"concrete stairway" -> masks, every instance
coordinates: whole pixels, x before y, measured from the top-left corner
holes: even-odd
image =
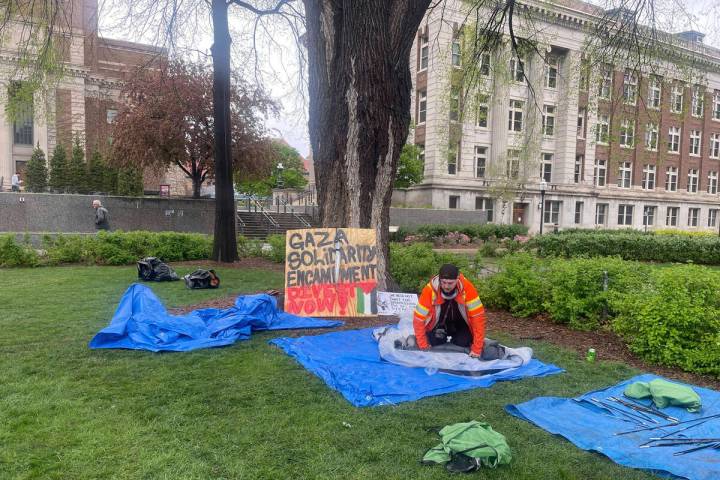
[[[263,239],[272,234],[279,234],[284,235],[287,230],[308,228],[307,223],[313,226],[313,221],[311,215],[301,214],[267,212],[264,214],[260,212],[237,211],[237,216],[239,220],[237,223],[237,230],[239,234],[249,238]],[[301,217],[307,224],[301,220],[297,217]]]

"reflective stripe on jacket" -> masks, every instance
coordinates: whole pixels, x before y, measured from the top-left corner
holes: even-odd
[[[457,284],[458,294],[454,299],[458,304],[460,313],[468,325],[473,337],[471,352],[480,356],[484,344],[485,316],[484,307],[473,284],[460,273]],[[427,332],[431,332],[436,325],[440,315],[441,306],[445,301],[440,293],[440,285],[439,276],[435,276],[423,289],[414,312],[413,324],[418,346],[423,349],[428,348]]]

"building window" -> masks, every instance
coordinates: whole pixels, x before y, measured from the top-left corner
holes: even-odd
[[[584,202],[580,201],[576,201],[575,204],[575,208],[574,223],[577,224],[581,224],[582,222],[583,210],[584,206]]]
[[[506,172],[506,176],[512,179],[518,179],[519,175],[520,151],[518,150],[511,149],[507,151]]]
[[[582,92],[588,92],[590,80],[590,64],[584,59],[580,67],[579,90]]]
[[[700,154],[701,137],[702,133],[698,130],[691,130],[690,135],[690,139],[689,154],[692,156],[699,156]]]
[[[627,119],[622,121],[620,128],[620,146],[627,148],[632,148],[634,145],[634,138],[635,124],[634,120],[629,120]]]
[[[657,208],[656,206],[644,206],[643,213],[643,226],[653,226],[655,223],[655,219]]]
[[[632,105],[636,105],[637,81],[637,76],[631,70],[626,70],[624,75],[623,90],[623,95],[624,103]]]
[[[692,91],[691,112],[692,116],[700,118],[703,116],[704,110],[704,93],[699,86],[695,86]]]
[[[604,67],[601,72],[600,77],[600,82],[599,87],[598,96],[603,99],[610,99],[611,92],[612,86],[612,67]]]
[[[708,174],[708,181],[707,192],[710,194],[717,194],[718,190],[718,172],[714,171],[710,171]]]
[[[454,122],[459,120],[460,106],[460,94],[459,89],[453,88],[450,95],[450,99],[449,120]]]
[[[681,129],[678,127],[669,127],[668,148],[668,153],[679,153],[680,149],[680,139]]]
[[[490,76],[490,68],[491,70],[490,64],[491,60],[490,53],[485,52],[480,55],[480,74],[484,76]]]
[[[487,159],[487,152],[488,148],[484,146],[475,146],[475,174],[476,178],[485,178],[486,167]]]
[[[450,195],[449,198],[449,208],[452,209],[458,209],[459,207],[460,200],[460,196],[454,195]]]
[[[688,169],[688,176],[687,193],[697,193],[698,189],[698,183],[699,177],[697,169]]]
[[[655,190],[656,166],[652,165],[647,164],[649,165],[644,165],[643,169],[643,173],[642,188],[646,190]]]
[[[689,208],[688,211],[688,224],[686,224],[690,227],[697,227],[698,225],[699,216],[700,212],[700,208]]]
[[[661,94],[662,82],[661,78],[656,76],[652,76],[648,86],[648,99],[647,103],[649,108],[656,109],[660,109],[661,99]]]
[[[426,91],[418,91],[418,124],[422,124],[426,122],[427,100],[427,95]]]
[[[514,82],[523,83],[525,79],[524,66],[524,61],[514,57],[510,59],[510,69],[511,77]]]
[[[418,150],[418,159],[421,163],[423,167],[423,172],[424,174],[425,158],[425,145],[423,144],[416,144],[416,146]]]
[[[543,110],[542,124],[543,130],[543,135],[550,137],[554,136],[555,116],[556,107],[551,105],[544,105]]]
[[[621,204],[618,207],[618,225],[622,225],[631,226],[633,222],[633,205]]]
[[[420,39],[420,61],[419,70],[421,71],[427,69],[428,65],[429,53],[429,40],[428,36],[422,36]]]
[[[34,107],[32,98],[26,100],[19,97],[22,83],[18,82],[12,82],[8,90],[8,95],[15,98],[16,108],[13,123],[13,141],[15,145],[34,145],[34,138],[33,134],[34,128]]]
[[[607,226],[607,213],[609,208],[608,204],[596,204],[595,225],[602,226]]]
[[[545,87],[547,88],[556,89],[557,87],[558,68],[559,62],[557,57],[551,56],[547,58],[547,63],[545,67]]]
[[[475,206],[476,210],[480,210],[486,212],[488,222],[493,222],[493,203],[492,199],[488,198],[480,197],[476,197],[475,202]]]
[[[720,92],[715,92],[714,96],[713,97],[713,119],[718,120],[720,120]]]
[[[667,207],[666,216],[666,226],[677,226],[677,224],[679,213],[679,207]]]
[[[717,226],[718,209],[710,209],[708,212],[708,227],[713,227]]]
[[[599,114],[598,117],[598,122],[596,128],[596,142],[600,144],[608,144],[609,138],[609,122],[610,124],[609,116],[605,114]]]
[[[486,95],[478,95],[477,99],[478,103],[477,114],[477,126],[483,128],[487,128],[489,119],[489,103],[488,105],[489,97]]]
[[[671,91],[671,99],[670,110],[674,113],[681,113],[683,108],[683,87],[680,85],[674,85]]]
[[[607,160],[602,160],[596,159],[594,166],[594,186],[601,187],[606,185],[607,175]]]
[[[574,183],[580,183],[580,181],[584,179],[584,155],[576,155],[574,169]]]
[[[678,167],[667,167],[666,172],[666,176],[665,187],[666,191],[677,191],[678,181]]]
[[[645,145],[647,150],[652,151],[657,151],[658,144],[659,132],[657,124],[652,124],[646,124]]]
[[[455,67],[460,67],[462,62],[461,57],[461,45],[459,36],[454,36],[452,43],[452,65]]]
[[[454,151],[450,151],[448,155],[448,175],[456,175],[460,168],[459,166],[460,164],[461,147],[459,143],[455,147]]]
[[[720,133],[714,133],[711,135],[710,146],[710,158],[720,158]]]
[[[582,108],[578,110],[577,129],[577,138],[581,139],[585,139],[585,127],[586,109]]]
[[[524,102],[517,100],[510,100],[509,106],[508,127],[509,131],[517,132],[521,132],[523,129],[523,112]]]
[[[623,162],[619,164],[617,186],[623,188],[631,188],[632,166],[631,162]]]
[[[545,224],[559,224],[559,219],[561,203],[560,201],[546,200],[545,203],[544,220],[543,218]]]
[[[116,109],[107,109],[106,114],[106,122],[109,124],[113,124],[117,116],[118,112]]]
[[[547,182],[547,183],[551,183],[552,179],[552,175],[553,153],[541,153],[541,170],[540,175],[541,179]]]

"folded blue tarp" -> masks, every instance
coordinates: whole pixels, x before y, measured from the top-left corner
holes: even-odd
[[[161,302],[147,286],[133,283],[124,293],[109,325],[98,333],[89,343],[90,349],[116,348],[158,351],[184,351],[229,345],[239,340],[249,339],[251,331],[334,327],[344,324],[339,321],[330,321],[301,317],[278,311],[275,298],[266,294],[240,296],[236,299],[235,306],[225,309],[211,308],[196,310],[183,315],[170,315]]]
[[[673,456],[673,453],[691,448],[696,445],[670,447],[638,448],[652,437],[659,437],[692,424],[681,425],[675,428],[659,429],[617,436],[613,434],[640,428],[633,423],[621,420],[591,404],[588,399],[593,398],[603,401],[609,397],[622,397],[624,389],[628,384],[638,381],[648,382],[659,377],[649,374],[638,376],[608,388],[591,392],[574,399],[551,397],[540,397],[518,405],[509,405],[505,408],[510,414],[531,422],[549,432],[563,436],[581,449],[602,453],[620,465],[648,470],[658,474],[696,480],[717,480],[720,476],[720,450],[706,449],[680,456]],[[661,411],[682,421],[720,413],[720,393],[712,390],[691,386],[700,395],[703,405],[702,411],[694,414],[678,407],[668,407]],[[712,419],[705,423],[682,432],[686,438],[720,438],[720,419]],[[613,405],[618,405],[608,401],[604,402]],[[668,423],[658,419],[661,424]]]
[[[338,391],[353,405],[360,407],[400,403],[457,391],[491,386],[497,381],[518,379],[530,376],[543,376],[563,372],[560,368],[533,359],[528,365],[481,377],[461,377],[449,374],[428,372],[422,368],[412,368],[386,362],[381,359],[377,343],[372,334],[374,327],[297,338],[277,338],[269,342],[278,346],[326,383],[331,388]]]

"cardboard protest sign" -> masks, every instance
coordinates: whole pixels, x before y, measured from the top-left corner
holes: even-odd
[[[378,292],[377,296],[378,310],[378,315],[393,315],[400,316],[404,313],[413,311],[418,302],[418,295],[414,294],[389,292]]]
[[[314,228],[316,229],[291,230],[286,233],[285,299],[285,311],[302,316],[319,316],[336,317],[377,315],[377,246],[375,230],[350,228]]]

